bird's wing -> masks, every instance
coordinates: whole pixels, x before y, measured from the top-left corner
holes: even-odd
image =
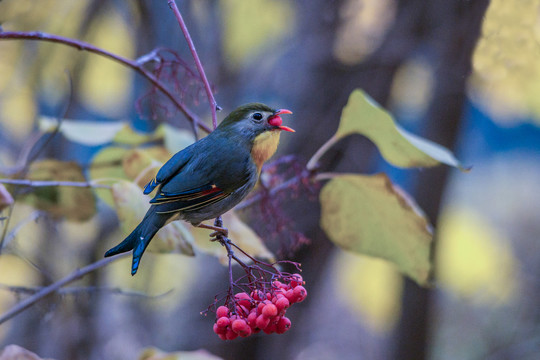
[[[216,184],[206,184],[206,185],[196,188],[175,193],[160,192],[149,202],[157,207],[157,212],[161,214],[183,211],[192,211],[216,202],[229,196],[229,194],[215,185]]]
[[[193,151],[191,146],[190,146],[177,153],[166,162],[160,169],[157,174],[145,187],[143,193],[146,195],[151,193],[157,186],[166,182],[181,170],[189,161],[193,155]]]

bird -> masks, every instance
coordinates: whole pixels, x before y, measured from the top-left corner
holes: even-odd
[[[281,115],[293,113],[288,109],[274,109],[262,103],[248,103],[235,109],[208,135],[173,155],[159,170],[156,176],[144,186],[143,194],[148,195],[157,188],[155,195],[150,201],[151,206],[138,226],[120,243],[106,252],[104,256],[108,257],[133,250],[132,259],[131,274],[136,275],[142,256],[151,240],[160,229],[172,221],[183,220],[199,227],[220,231],[226,234],[226,229],[204,224],[203,221],[215,218],[230,210],[244,199],[257,183],[263,164],[276,152],[282,131],[295,132],[292,128],[282,125]]]

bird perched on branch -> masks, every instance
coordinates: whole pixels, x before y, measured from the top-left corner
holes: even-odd
[[[152,205],[139,225],[122,242],[105,253],[107,257],[133,250],[132,275],[137,272],[141,258],[147,246],[158,230],[173,220],[184,220],[196,226],[222,231],[226,230],[209,225],[202,224],[203,221],[218,217],[238,204],[254,187],[258,179],[262,166],[276,151],[279,141],[281,131],[295,132],[290,128],[283,125],[280,115],[293,113],[285,109],[275,110],[261,103],[251,103],[239,107],[228,115],[212,133],[177,153],[162,166],[155,177],[145,186],[144,194],[149,194],[157,187],[156,196],[150,201]]]

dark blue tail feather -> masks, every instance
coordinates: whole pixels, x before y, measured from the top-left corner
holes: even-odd
[[[135,275],[138,269],[142,255],[152,239],[161,227],[165,225],[166,221],[168,220],[168,216],[157,214],[153,205],[148,211],[144,218],[141,222],[121,243],[107,251],[104,256],[108,257],[133,250],[132,269],[130,274]]]

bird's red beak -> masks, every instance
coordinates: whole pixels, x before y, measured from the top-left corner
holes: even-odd
[[[273,126],[275,126],[281,130],[287,131],[290,132],[295,132],[295,130],[289,127],[285,126],[282,125],[282,118],[278,115],[287,114],[292,114],[292,111],[285,109],[278,109],[280,110],[276,110],[274,114],[269,118],[268,123]]]

